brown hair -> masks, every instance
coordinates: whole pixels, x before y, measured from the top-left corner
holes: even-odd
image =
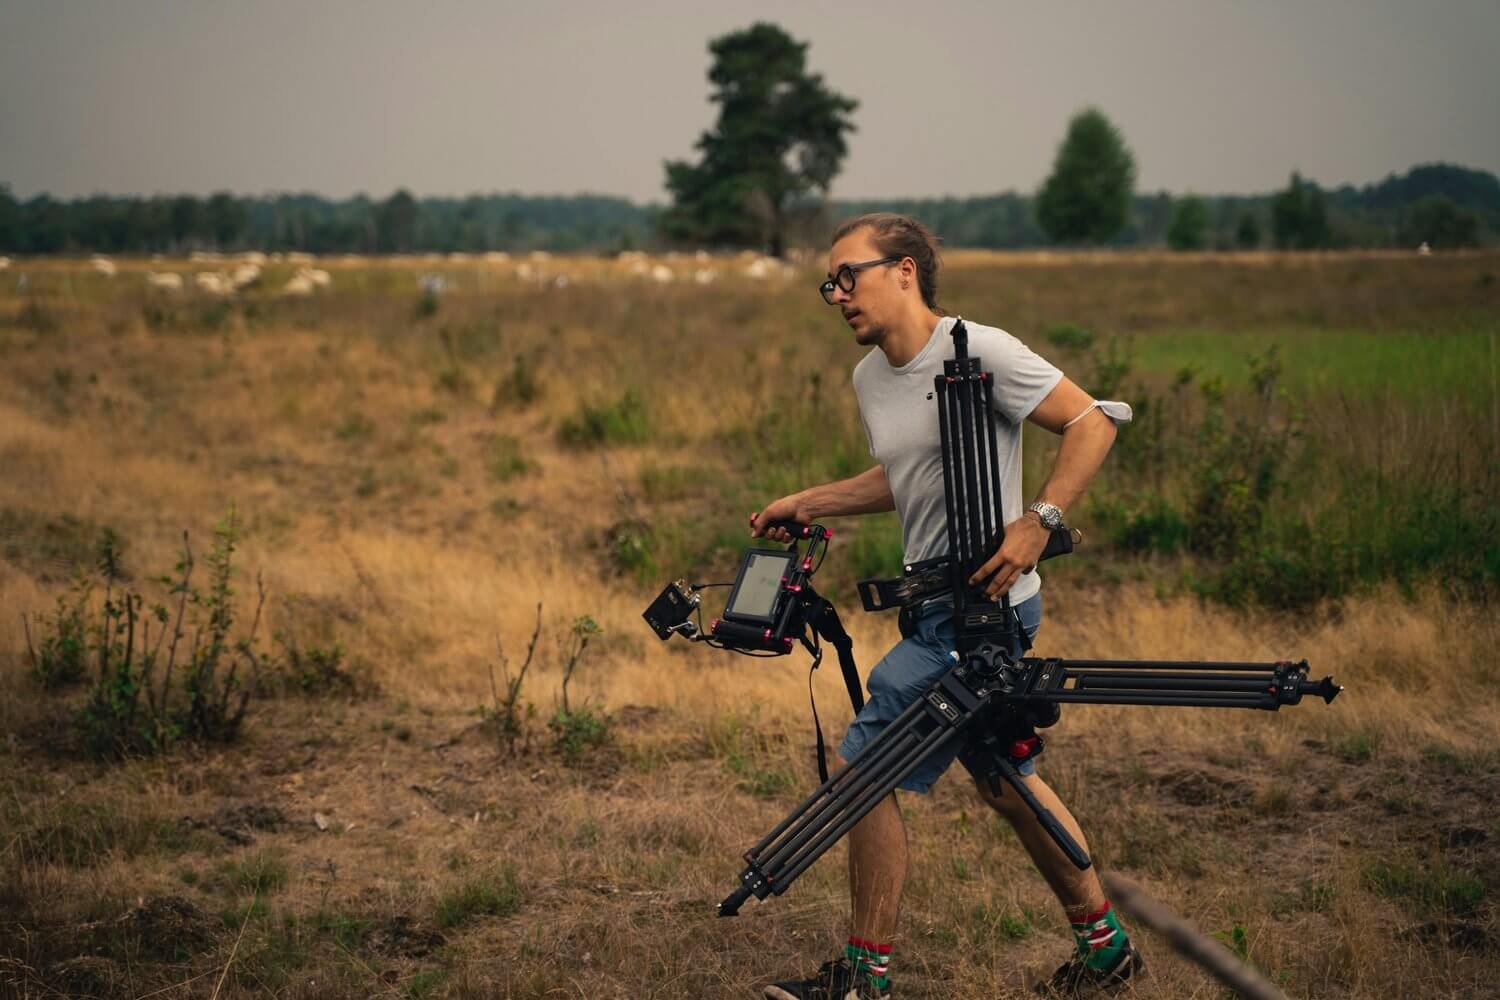
[[[930,310],[941,312],[937,303],[939,258],[939,238],[914,218],[895,213],[871,213],[851,218],[840,223],[834,232],[831,243],[835,243],[859,229],[869,227],[872,231],[872,240],[882,256],[911,257],[916,264],[919,288],[924,302]]]

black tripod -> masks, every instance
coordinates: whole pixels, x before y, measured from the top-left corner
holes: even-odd
[[[1042,826],[1080,870],[1092,863],[1077,842],[1025,786],[1017,767],[1043,750],[1037,731],[1058,721],[1061,703],[1077,703],[1252,708],[1274,711],[1311,693],[1331,702],[1341,689],[1330,677],[1310,682],[1307,661],[1266,663],[1080,660],[1016,658],[1010,650],[1028,645],[1008,596],[994,603],[966,582],[1002,540],[1000,461],[991,400],[992,378],[967,351],[967,331],[959,319],[952,330],[956,352],[936,381],[949,539],[948,588],[954,598],[955,664],[891,724],[747,853],[739,887],[719,904],[720,916],[733,916],[752,894],[760,900],[785,890],[930,755],[956,745],[973,774],[984,775],[997,795],[1006,782],[1036,814]]]

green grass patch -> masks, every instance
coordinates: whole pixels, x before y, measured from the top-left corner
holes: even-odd
[[[647,440],[652,430],[652,425],[643,396],[633,387],[627,389],[617,401],[598,405],[585,405],[574,415],[565,419],[558,428],[558,438],[563,445],[576,448],[590,448],[624,444],[637,444]]]
[[[260,850],[226,862],[222,865],[220,874],[222,883],[232,892],[263,896],[277,891],[286,884],[289,874],[288,864],[279,852]]]
[[[523,902],[523,894],[516,871],[507,864],[471,877],[449,888],[438,900],[435,916],[441,926],[450,928],[464,924],[479,916],[507,916],[519,910]]]
[[[1274,344],[1286,364],[1285,384],[1295,391],[1312,396],[1329,393],[1379,397],[1389,394],[1408,401],[1493,392],[1492,373],[1500,328],[1487,322],[1449,327],[1441,331],[1378,331],[1351,329],[1297,329],[1277,331],[1228,332],[1203,329],[1152,333],[1132,339],[1133,364],[1142,371],[1168,375],[1190,366],[1203,378],[1220,377],[1234,390],[1250,386],[1244,360]]]
[[[1479,875],[1450,868],[1441,860],[1429,867],[1405,860],[1375,862],[1365,866],[1361,872],[1367,889],[1385,898],[1403,902],[1423,915],[1444,915],[1456,917],[1469,917],[1478,913],[1486,898],[1486,885]]]
[[[491,478],[498,482],[506,482],[533,469],[534,465],[524,456],[520,440],[512,435],[501,434],[496,436],[491,445],[488,463],[488,468]]]
[[[10,847],[24,864],[58,864],[74,867],[92,867],[113,858],[130,859],[154,854],[184,850],[194,845],[196,836],[181,823],[127,804],[96,798],[90,800],[64,801],[41,809],[28,819],[7,817],[7,824],[15,833]]]

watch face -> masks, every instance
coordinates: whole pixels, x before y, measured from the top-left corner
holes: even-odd
[[[1063,522],[1061,509],[1052,504],[1038,503],[1029,508],[1037,513],[1043,526],[1051,530],[1055,530],[1063,526]]]

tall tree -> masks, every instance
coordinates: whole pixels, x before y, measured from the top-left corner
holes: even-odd
[[[241,240],[249,216],[243,204],[232,193],[220,191],[214,193],[207,199],[203,209],[204,226],[218,249],[227,249]]]
[[[1434,249],[1479,246],[1480,217],[1474,210],[1461,207],[1445,194],[1429,194],[1420,198],[1408,211],[1397,239],[1408,248],[1424,242]]]
[[[1098,109],[1088,108],[1073,117],[1054,161],[1053,171],[1037,196],[1037,222],[1052,240],[1066,243],[1103,242],[1118,234],[1128,221],[1136,173],[1134,159],[1118,129]]]
[[[403,188],[398,190],[378,206],[376,213],[378,248],[385,251],[410,252],[415,244],[417,215],[419,210],[417,201],[410,192]]]
[[[1298,172],[1293,172],[1287,188],[1275,195],[1272,202],[1272,226],[1275,245],[1280,249],[1312,249],[1329,246],[1331,240],[1331,229],[1328,221],[1326,199],[1322,190],[1316,183],[1304,181]]]
[[[1201,197],[1189,195],[1177,201],[1167,233],[1167,240],[1171,249],[1182,251],[1204,249],[1207,244],[1209,221],[1209,212],[1207,204]]]
[[[674,202],[661,218],[662,232],[670,239],[716,244],[765,245],[773,255],[783,253],[788,211],[798,199],[816,190],[824,197],[847,152],[846,135],[855,129],[849,117],[859,103],[826,87],[821,76],[806,71],[806,43],[797,42],[775,24],[757,23],[747,29],[721,36],[710,43],[712,100],[719,108],[717,122],[695,143],[702,156],[699,162],[666,161],[666,183]]]

